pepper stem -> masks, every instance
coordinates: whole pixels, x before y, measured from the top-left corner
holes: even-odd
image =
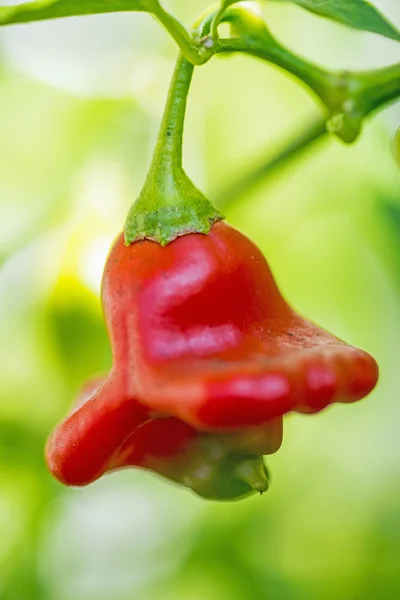
[[[208,233],[215,222],[221,220],[222,216],[196,187],[184,171],[182,164],[182,141],[188,93],[193,75],[194,66],[180,54],[176,65],[153,159],[143,189],[129,212],[125,227],[125,241],[127,245],[139,240],[148,239],[166,245],[178,237],[190,233]]]

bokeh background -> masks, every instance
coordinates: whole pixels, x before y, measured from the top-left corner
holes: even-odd
[[[251,190],[225,209],[230,222],[254,239],[268,258],[282,290],[298,310],[350,342],[365,348],[378,358],[381,369],[380,387],[366,400],[351,406],[335,406],[317,417],[288,416],[283,449],[268,461],[275,480],[269,494],[230,504],[207,502],[150,474],[132,470],[113,474],[83,490],[65,489],[50,478],[43,461],[43,448],[48,431],[66,412],[83,380],[110,367],[110,351],[101,313],[99,287],[106,254],[142,184],[152,151],[177,47],[147,14],[127,14],[75,19],[1,29],[0,34],[0,594],[2,600],[346,600],[394,600],[400,597],[400,169],[394,157],[393,137],[400,122],[400,105],[390,107],[368,122],[359,141],[350,148],[331,138]],[[239,176],[273,153],[321,109],[306,89],[276,68],[246,57],[222,57],[197,70],[190,99],[185,137],[185,164],[194,181],[214,199]],[[399,45],[374,35],[351,31],[285,4],[267,3],[265,14],[272,31],[287,46],[329,68],[367,69],[400,61]],[[207,4],[204,0],[168,1],[166,5],[189,24]],[[399,0],[382,0],[377,5],[399,26]]]

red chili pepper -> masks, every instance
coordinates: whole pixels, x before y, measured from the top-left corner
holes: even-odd
[[[281,296],[264,257],[247,238],[226,224],[216,223],[208,235],[192,234],[181,237],[164,248],[149,240],[125,246],[121,235],[113,247],[105,269],[102,291],[104,310],[113,348],[114,364],[110,376],[88,400],[57,428],[48,445],[48,463],[53,474],[64,483],[84,486],[107,471],[124,466],[143,466],[185,484],[208,497],[245,494],[232,486],[232,475],[250,457],[277,451],[281,442],[281,416],[292,410],[309,413],[318,412],[333,402],[352,402],[367,395],[377,383],[378,371],[374,359],[366,353],[347,344],[296,314]],[[210,449],[216,446],[216,439],[219,445],[219,458],[213,465],[217,478],[209,472],[206,483],[193,477],[193,472],[210,469]],[[256,445],[252,436],[256,425],[257,436],[264,431],[264,446]]]

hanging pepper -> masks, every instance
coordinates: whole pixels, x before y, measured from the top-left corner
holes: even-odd
[[[129,213],[124,233],[118,237],[107,260],[102,283],[103,308],[113,352],[113,365],[110,375],[52,434],[46,451],[50,471],[65,484],[82,485],[92,482],[107,471],[126,466],[146,467],[190,487],[205,498],[238,498],[253,490],[264,491],[269,485],[261,455],[276,451],[281,443],[283,415],[289,412],[316,413],[335,402],[349,403],[363,398],[376,386],[378,367],[370,355],[345,343],[297,314],[281,295],[264,256],[250,240],[227,224],[186,175],[182,167],[182,137],[186,100],[194,67],[181,57],[177,64],[153,162],[141,194]]]
[[[56,430],[48,447],[49,465],[56,477],[68,484],[80,485],[92,482],[108,470],[127,465],[149,468],[191,487],[201,494],[201,487],[189,473],[196,461],[208,467],[206,497],[221,493],[215,481],[220,481],[235,497],[237,488],[226,486],[222,473],[238,470],[247,457],[266,454],[279,448],[280,439],[268,448],[280,417],[290,411],[316,413],[333,402],[353,402],[371,392],[377,380],[377,364],[368,354],[350,346],[296,314],[281,296],[266,262],[259,250],[244,235],[222,223],[216,223],[208,235],[192,234],[181,237],[165,247],[151,241],[142,241],[126,246],[121,235],[116,242],[106,265],[103,282],[103,306],[113,349],[114,365],[111,374],[85,402]],[[263,431],[266,447],[245,447],[238,454],[227,432],[243,433],[256,425]],[[209,454],[217,452],[217,479],[211,473]],[[216,452],[219,442],[227,450]],[[176,417],[156,419],[167,415]]]

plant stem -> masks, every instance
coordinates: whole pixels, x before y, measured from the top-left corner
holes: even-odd
[[[160,129],[151,169],[171,169],[175,170],[182,167],[182,152],[184,121],[186,112],[187,100],[194,70],[194,65],[182,57],[178,58],[171,83]]]
[[[222,216],[196,187],[184,171],[182,163],[182,142],[187,100],[194,69],[193,65],[180,54],[176,64],[154,154],[146,180],[139,196],[132,206],[127,219],[125,229],[125,240],[127,244],[143,239],[149,239],[165,245],[182,235],[193,232],[208,233],[213,223],[222,219]]]
[[[190,33],[181,22],[176,19],[172,14],[167,11],[157,2],[157,3],[152,12],[152,13],[156,18],[165,28],[177,43],[183,55],[188,61],[194,65],[199,65],[203,64],[209,60],[213,54],[213,50],[211,48],[207,48],[200,43],[196,43]]]
[[[275,41],[271,36],[258,39],[251,37],[224,39],[220,39],[217,51],[219,53],[231,53],[240,52],[263,59],[282,68],[295,76],[313,90],[325,105],[330,105],[328,86],[328,81],[334,78],[334,75],[304,60],[287,50]]]
[[[294,158],[305,153],[313,145],[319,140],[327,136],[326,124],[324,119],[320,119],[307,125],[285,148],[266,160],[261,162],[220,192],[215,199],[216,204],[223,209],[234,207],[246,193],[257,185],[264,179],[274,173],[280,168],[287,166]]]
[[[360,89],[358,95],[363,105],[365,116],[393,101],[400,97],[400,63],[369,72],[355,74],[355,78],[359,81]]]

